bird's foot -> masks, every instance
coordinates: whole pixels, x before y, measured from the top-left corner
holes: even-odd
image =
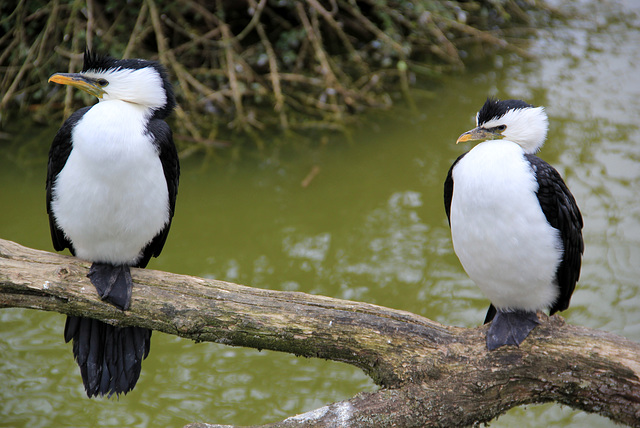
[[[514,345],[519,346],[529,334],[539,323],[536,312],[518,311],[504,312],[498,309],[488,331],[486,340],[487,348],[491,351],[505,345]]]
[[[133,284],[129,266],[125,265],[114,265],[94,262],[91,267],[87,276],[96,288],[101,299],[110,303],[123,310],[127,310],[129,307],[132,291]]]

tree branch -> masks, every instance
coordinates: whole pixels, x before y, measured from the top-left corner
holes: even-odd
[[[562,318],[540,315],[541,323],[519,348],[505,347],[489,353],[485,345],[486,327],[469,329],[442,325],[414,314],[373,305],[299,293],[264,290],[213,280],[149,270],[133,269],[134,288],[130,311],[123,312],[101,301],[86,276],[89,263],[76,258],[31,249],[0,239],[0,307],[23,307],[93,317],[115,325],[144,327],[195,340],[279,351],[349,363],[362,369],[382,387],[379,391],[359,394],[352,398],[270,425],[276,427],[325,426],[465,426],[488,421],[518,405],[553,401],[608,417],[617,422],[640,427],[640,344],[610,333],[566,324]],[[190,424],[191,428],[216,426],[204,424]]]

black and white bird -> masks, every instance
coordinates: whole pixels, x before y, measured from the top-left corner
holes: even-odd
[[[519,345],[538,324],[537,311],[548,309],[550,314],[567,309],[580,273],[583,244],[582,234],[583,220],[574,198],[556,169],[535,155],[545,142],[548,128],[548,119],[543,107],[535,107],[519,100],[499,100],[489,98],[477,114],[475,128],[461,135],[456,142],[475,142],[479,144],[456,159],[449,171],[444,186],[445,209],[450,225],[454,250],[466,272],[492,303],[484,323],[492,322],[487,334],[487,344],[489,351],[504,345]]]
[[[129,267],[145,267],[152,256],[158,256],[164,246],[173,218],[179,179],[179,161],[170,128],[164,120],[175,107],[175,98],[165,70],[160,63],[137,59],[118,60],[107,56],[94,55],[86,51],[82,72],[73,74],[59,73],[50,77],[49,81],[78,88],[97,97],[100,102],[74,112],[64,123],[55,137],[50,150],[46,188],[47,209],[54,248],[59,251],[67,248],[77,257],[93,262],[88,276],[101,298],[122,310],[129,309],[133,284]],[[94,319],[68,316],[64,333],[65,341],[73,340],[73,353],[79,365],[87,396],[125,394],[135,386],[140,374],[142,360],[149,354],[151,330],[135,327],[117,327]]]

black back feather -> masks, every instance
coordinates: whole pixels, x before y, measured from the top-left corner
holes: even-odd
[[[579,279],[584,245],[582,234],[583,220],[576,201],[557,170],[543,160],[532,154],[524,154],[537,178],[539,188],[536,194],[542,210],[547,220],[551,226],[559,231],[563,249],[562,259],[556,273],[556,282],[559,289],[559,295],[556,301],[550,309],[550,314],[567,309],[576,283]]]
[[[147,127],[147,131],[153,136],[160,157],[167,185],[169,197],[169,218],[168,222],[165,226],[143,250],[142,256],[137,265],[137,267],[145,268],[151,257],[159,257],[168,235],[174,213],[178,188],[180,171],[179,161],[177,151],[173,141],[171,129],[163,120],[157,119],[151,119]]]
[[[449,226],[451,226],[450,215],[451,205],[454,187],[453,176],[452,176],[454,168],[457,164],[468,152],[466,152],[459,156],[454,162],[450,168],[444,183],[444,204]]]

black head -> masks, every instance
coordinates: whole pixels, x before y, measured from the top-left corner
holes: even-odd
[[[112,84],[111,88],[104,86],[105,92],[109,93],[110,89],[116,90],[115,86],[115,80],[122,77],[117,73],[113,73],[122,70],[141,70],[147,68],[151,68],[156,72],[160,79],[165,97],[164,105],[153,106],[153,117],[162,119],[168,116],[176,105],[175,96],[166,70],[164,66],[158,62],[154,61],[139,59],[116,59],[108,55],[100,55],[87,50],[84,52],[84,60],[82,72],[80,74],[93,77],[95,79],[105,79],[108,81],[112,79],[108,84]],[[127,100],[135,102],[136,94],[127,95],[134,98]],[[116,99],[119,94],[113,94]],[[133,80],[130,84],[136,84]],[[122,90],[119,86],[117,90]],[[140,94],[142,98],[145,94]]]
[[[535,107],[523,101],[514,99],[506,100],[500,100],[489,97],[476,115],[476,128],[464,133],[458,138],[457,142],[471,142],[482,143],[486,141],[499,140],[511,141],[521,146],[525,153],[536,153],[542,146],[546,138],[548,127],[548,118],[543,107]]]
[[[68,85],[74,86],[102,100],[121,100],[141,105],[149,109],[153,118],[163,119],[169,115],[176,105],[176,101],[168,74],[163,65],[158,62],[141,59],[116,59],[106,55],[98,55],[87,50],[84,54],[84,64],[80,73],[57,73],[50,77],[48,81]]]
[[[502,117],[510,110],[530,108],[535,107],[521,100],[514,99],[504,100],[500,100],[495,98],[489,97],[477,114],[476,119],[476,126],[480,126],[493,119],[497,119]]]

